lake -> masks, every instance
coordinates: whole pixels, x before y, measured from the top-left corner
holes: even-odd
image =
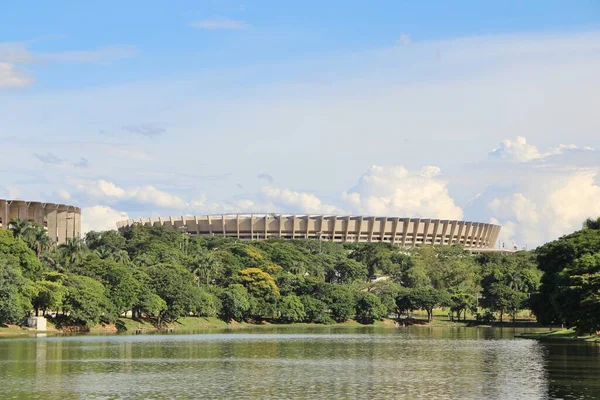
[[[2,399],[84,399],[241,398],[334,399],[359,398],[364,399],[419,398],[448,399],[452,398],[503,399],[574,398],[600,398],[600,346],[592,343],[558,342],[542,342],[513,338],[515,333],[524,330],[491,328],[428,328],[418,327],[391,329],[327,327],[298,329],[273,327],[233,332],[159,335],[94,335],[0,339],[0,378]]]

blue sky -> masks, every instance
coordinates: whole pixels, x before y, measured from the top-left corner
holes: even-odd
[[[596,104],[600,104],[600,5],[597,1],[407,2],[285,2],[183,1],[172,2],[130,1],[28,3],[8,1],[0,9],[0,136],[6,145],[0,149],[0,196],[73,203],[83,207],[86,229],[113,228],[115,219],[158,215],[252,211],[365,213],[442,218],[463,218],[502,223],[505,241],[534,245],[578,228],[585,217],[600,214],[598,178],[600,127]]]

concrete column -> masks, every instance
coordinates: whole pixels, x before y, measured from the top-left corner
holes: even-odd
[[[394,220],[393,224],[391,241],[392,245],[394,245],[396,241],[396,238],[399,225],[400,218],[398,217],[397,216]]]
[[[408,218],[404,218],[403,221],[403,232],[402,243],[402,247],[405,247],[407,238],[407,234],[408,232],[410,219]]]
[[[421,220],[418,218],[412,220],[414,225],[413,226],[413,244],[412,242],[413,247],[417,245],[417,238]]]
[[[449,242],[448,244],[451,245],[454,243],[454,237],[455,233],[458,223],[459,222],[455,220],[449,222],[451,226],[451,228]]]
[[[74,228],[74,215],[73,208],[69,206],[67,206],[66,227],[66,232],[65,234],[67,239],[71,239],[73,238],[75,229]]]
[[[78,208],[76,208],[74,214],[74,237],[77,238],[81,238],[81,210]]]
[[[67,215],[68,217],[67,207],[63,205],[59,205],[57,211],[57,230],[58,242],[61,244],[66,243],[67,235]]]
[[[434,219],[434,224],[432,236],[432,245],[435,245],[436,243],[436,239],[438,234],[438,230],[440,225],[440,221],[441,220],[437,219],[435,221]]]
[[[355,239],[356,242],[359,242],[361,237],[362,226],[363,222],[363,216],[360,216],[358,220],[359,221],[357,227]]]
[[[52,242],[57,243],[58,241],[58,228],[57,217],[58,219],[57,204],[46,204],[45,210],[46,210],[47,229],[49,237],[51,238]]]
[[[0,200],[0,204],[2,215],[1,213],[2,221],[2,229],[8,229],[9,223],[9,205],[7,201],[5,200]]]
[[[375,223],[376,221],[376,217],[368,217],[367,221],[368,231],[368,242],[370,243],[372,240],[374,229]]]

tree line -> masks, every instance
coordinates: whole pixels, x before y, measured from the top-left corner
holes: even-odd
[[[218,317],[226,321],[335,323],[352,319],[368,324],[390,315],[408,315],[415,310],[424,310],[431,320],[434,308],[446,307],[453,319],[463,319],[483,308],[488,312],[477,315],[481,319],[514,317],[519,310],[531,307],[541,321],[555,322],[559,319],[576,325],[589,327],[562,308],[577,301],[589,310],[594,300],[586,292],[590,272],[600,259],[600,229],[592,226],[574,234],[576,239],[562,238],[533,251],[510,254],[486,253],[474,256],[460,246],[431,246],[412,249],[402,249],[383,243],[352,243],[340,244],[307,240],[285,240],[273,239],[252,242],[220,237],[192,237],[166,228],[137,226],[122,233],[116,231],[88,232],[83,239],[74,238],[59,246],[51,244],[43,228],[21,220],[11,222],[11,231],[0,231],[0,323],[19,323],[27,313],[45,314],[51,311],[58,322],[86,327],[113,322],[126,313],[161,326],[185,316]],[[564,240],[581,251],[561,258],[577,275],[566,277],[556,262],[557,255],[565,251]],[[583,248],[590,243],[598,235],[598,247],[593,254],[584,254]],[[574,281],[582,286],[575,301],[572,297]]]

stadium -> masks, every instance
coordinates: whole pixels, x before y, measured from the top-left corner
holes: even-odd
[[[70,205],[29,201],[0,199],[0,229],[8,229],[11,221],[18,219],[27,220],[44,227],[52,241],[59,244],[64,244],[69,238],[79,238],[81,234],[81,212],[80,208]]]
[[[459,244],[470,250],[493,250],[500,233],[501,227],[493,224],[467,221],[432,219],[389,217],[281,214],[218,214],[218,215],[184,216],[161,218],[140,218],[117,222],[118,229],[124,231],[137,224],[145,226],[160,226],[174,229],[193,236],[219,236],[250,240],[262,240],[270,238],[297,239],[314,239],[337,242],[382,242],[404,247],[412,247],[424,245],[446,245]]]

